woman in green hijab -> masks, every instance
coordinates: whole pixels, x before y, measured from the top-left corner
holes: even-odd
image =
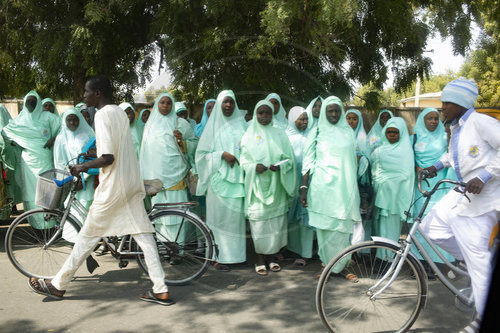
[[[353,222],[361,222],[359,207],[360,200],[357,184],[357,165],[354,135],[345,118],[342,101],[334,96],[330,96],[323,101],[318,122],[318,127],[312,130],[308,136],[304,152],[302,171],[301,202],[303,206],[308,207],[309,225],[316,228],[318,243],[318,253],[324,266],[342,250],[350,245],[350,237],[353,231]],[[347,279],[355,281],[357,277],[352,274],[344,274]],[[343,274],[343,267],[339,266],[338,271],[333,272]],[[313,177],[309,186],[309,177]],[[346,258],[345,265],[349,262]]]
[[[53,142],[60,129],[60,118],[52,113],[42,111],[42,103],[38,94],[34,91],[30,91],[25,97],[22,111],[19,115],[3,128],[2,134],[6,142],[5,149],[14,149],[14,154],[16,157],[16,164],[11,166],[13,170],[19,169],[24,180],[22,191],[22,199],[25,212],[36,207],[34,204],[37,180],[37,176],[41,173],[50,169],[54,168],[52,151],[49,147],[49,142]],[[45,227],[43,221],[33,221],[32,227],[41,229]]]
[[[286,130],[288,123],[286,119],[286,112],[282,104],[282,103],[281,99],[279,95],[275,93],[270,93],[266,98],[266,100],[270,102],[273,106],[274,113],[273,118],[273,126],[279,128],[283,129],[281,130]]]
[[[415,134],[411,136],[411,142],[413,146],[415,161],[415,171],[418,172],[424,168],[429,167],[438,161],[447,150],[448,143],[445,128],[439,117],[437,109],[430,107],[423,110],[419,115],[413,130]],[[446,195],[448,191],[446,184],[442,184],[439,189],[431,198],[423,216],[424,217],[440,199]],[[434,187],[436,183],[442,179],[446,178],[448,168],[444,168],[436,173],[436,177],[428,179],[429,185],[424,182],[421,185],[423,189],[428,191]],[[434,262],[444,263],[439,257],[423,240],[418,233],[417,236],[421,242],[426,248]],[[416,217],[420,212],[423,206],[425,198],[421,198],[414,203],[413,210],[413,216]],[[450,261],[454,261],[453,256],[440,249],[445,258]],[[414,199],[422,197],[415,182]],[[412,250],[420,260],[423,260],[418,250],[413,247]],[[424,267],[430,276],[431,271],[425,261]]]
[[[58,116],[59,116],[59,113],[57,109],[55,101],[51,98],[46,98],[42,100],[42,105],[43,111],[47,111]]]
[[[160,179],[163,184],[163,190],[150,199],[152,204],[161,203],[186,202],[187,196],[186,183],[184,179],[194,158],[197,142],[192,129],[188,122],[181,118],[177,117],[175,110],[175,101],[172,95],[166,92],[158,95],[147,123],[144,130],[139,160],[143,180]],[[170,237],[175,237],[182,218],[166,218],[161,221],[161,230]]]
[[[212,231],[219,250],[217,261],[215,268],[221,270],[229,270],[225,264],[243,263],[246,259],[246,235],[244,205],[245,188],[244,183],[244,172],[239,163],[241,148],[241,141],[247,126],[242,114],[239,110],[234,93],[230,90],[224,90],[218,95],[214,110],[208,119],[196,151],[196,162],[199,178],[196,195],[201,196],[206,195],[206,222]]]
[[[281,269],[279,265],[271,260],[273,254],[278,253],[281,248],[287,245],[287,227],[286,216],[289,206],[289,200],[294,196],[296,189],[296,166],[293,149],[285,132],[280,128],[273,127],[273,104],[266,100],[260,100],[254,108],[254,116],[249,127],[242,138],[240,163],[245,172],[245,198],[246,214],[249,220],[252,237],[257,255],[257,263],[255,269],[258,274],[267,275],[266,262],[268,260],[269,270],[276,272]]]
[[[22,193],[20,185],[22,184],[20,170],[12,170],[15,166],[15,156],[12,161],[8,156],[0,156],[0,160],[2,163],[2,170],[5,170],[5,172],[7,183],[5,184],[6,188],[6,193],[7,197],[2,201],[0,201],[0,205],[5,204],[7,198],[11,198],[13,206],[13,211],[16,211],[15,206],[22,201]],[[12,119],[8,111],[4,105],[0,104],[0,133],[4,127],[7,126]],[[3,146],[4,144],[2,136],[0,134],[0,146]],[[10,169],[6,166],[10,164],[11,165]]]
[[[382,131],[388,120],[394,116],[391,111],[385,109],[380,111],[377,120],[370,130],[368,134],[368,145],[367,149],[370,154],[378,147],[381,145],[384,136]]]
[[[306,108],[306,112],[310,120],[309,121],[307,131],[309,132],[312,128],[316,128],[318,124],[318,121],[321,107],[323,100],[322,96],[317,96],[317,97],[310,101],[310,102]]]
[[[404,212],[409,209],[413,199],[414,182],[415,176],[414,157],[408,133],[407,126],[403,118],[398,117],[394,117],[388,120],[382,131],[381,145],[372,152],[372,176],[375,195],[375,203],[374,222],[375,234],[379,236],[388,238],[395,241],[399,240],[403,221],[406,219]],[[386,260],[386,254],[383,250],[379,250],[376,255],[382,260]]]
[[[142,129],[140,126],[138,121],[135,116],[135,109],[130,103],[124,102],[118,106],[123,110],[124,110],[129,120],[132,139],[137,158],[139,158],[142,140]]]

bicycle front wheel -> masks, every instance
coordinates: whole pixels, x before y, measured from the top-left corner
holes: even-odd
[[[415,321],[424,305],[427,294],[427,284],[420,268],[414,259],[408,256],[403,262],[401,270],[397,276],[391,273],[391,265],[395,267],[400,257],[398,253],[400,247],[384,242],[374,241],[356,244],[348,248],[332,260],[325,268],[319,280],[316,292],[316,306],[321,319],[330,332],[405,332]],[[350,273],[357,276],[358,282],[348,281],[345,276]],[[376,296],[377,291],[386,286],[388,282],[393,276],[395,280],[384,290]]]
[[[214,251],[213,242],[213,238],[209,230],[202,221],[191,214],[178,210],[164,210],[154,214],[150,218],[155,228],[156,232],[155,237],[161,262],[165,273],[165,281],[167,285],[186,285],[196,280],[204,274],[208,268]],[[147,267],[143,254],[137,257],[140,267],[147,273]]]
[[[72,250],[76,236],[80,230],[80,225],[69,216],[65,219],[62,230],[61,228],[63,213],[58,211],[39,209],[35,209],[24,213],[15,219],[9,227],[7,231],[5,240],[6,250],[9,259],[16,269],[24,275],[28,277],[33,276],[39,278],[45,278],[50,279],[56,274],[63,264]]]

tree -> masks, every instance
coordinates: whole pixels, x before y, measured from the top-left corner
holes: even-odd
[[[470,54],[460,71],[462,76],[472,78],[476,81],[480,93],[477,100],[476,105],[481,106],[500,106],[500,5],[497,0],[496,5],[483,13],[484,27],[484,33],[481,37],[478,43],[478,48]]]
[[[149,70],[153,62],[154,36],[148,33],[159,1],[149,0],[138,2],[131,0],[50,1],[38,0],[21,1],[3,0],[0,9],[0,96],[22,96],[31,89],[35,89],[43,96],[50,96],[56,98],[70,98],[76,103],[81,101],[86,77],[99,73],[108,74],[121,98],[131,99],[133,89],[149,77]]]
[[[442,36],[453,36],[455,52],[463,54],[468,50],[471,35],[464,32],[479,15],[484,6],[491,5],[491,1],[460,1],[422,0],[404,1],[348,0],[309,0],[295,1],[273,0],[258,0],[250,2],[225,2],[218,0],[180,0],[161,7],[158,13],[156,30],[164,34],[163,43],[166,65],[172,72],[174,85],[185,91],[196,101],[215,96],[220,89],[231,88],[236,91],[239,101],[246,103],[271,91],[282,94],[288,103],[302,104],[313,96],[335,94],[344,99],[351,94],[353,81],[363,85],[370,83],[379,90],[387,79],[388,63],[395,75],[395,89],[399,92],[411,86],[417,76],[423,78],[429,75],[431,60],[423,54],[427,40],[434,28],[439,28]]]
[[[3,0],[0,7],[0,95],[22,96],[29,89],[36,88],[43,96],[72,97],[75,102],[79,101],[86,76],[98,73],[107,74],[115,84],[120,98],[129,100],[133,89],[148,78],[154,51],[159,46],[166,64],[172,73],[175,89],[182,92],[183,99],[198,103],[227,87],[235,90],[240,104],[253,103],[270,91],[280,93],[288,104],[302,104],[314,96],[335,94],[344,99],[350,95],[354,84],[372,84],[379,90],[387,79],[388,65],[395,74],[395,89],[399,91],[409,87],[417,76],[424,78],[430,71],[430,59],[423,54],[428,38],[436,27],[443,36],[453,36],[455,52],[465,55],[470,43],[470,23],[475,20],[483,27],[486,17],[491,23],[498,13],[498,0],[394,0],[390,1],[368,0],[264,0],[242,1],[200,0],[143,0],[52,0]]]

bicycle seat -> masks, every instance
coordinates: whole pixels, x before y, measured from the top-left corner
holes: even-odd
[[[144,185],[146,193],[146,195],[150,195],[151,196],[155,195],[161,191],[163,187],[163,184],[161,180],[157,179],[153,179],[151,180],[144,180]]]

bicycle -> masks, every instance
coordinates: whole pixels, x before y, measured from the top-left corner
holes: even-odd
[[[328,263],[320,277],[316,291],[316,303],[317,311],[323,323],[330,332],[364,332],[385,331],[405,332],[413,325],[427,301],[428,289],[428,280],[426,272],[422,264],[410,250],[414,244],[437,277],[456,297],[455,305],[464,311],[473,309],[473,298],[470,287],[460,289],[454,285],[431,259],[428,253],[416,236],[418,232],[425,241],[451,271],[460,276],[469,278],[467,271],[449,262],[421,229],[420,222],[431,197],[442,183],[447,183],[455,185],[454,189],[468,198],[463,191],[465,183],[447,179],[439,180],[430,191],[422,191],[420,182],[426,178],[426,173],[419,173],[418,187],[426,201],[410,229],[406,238],[397,242],[381,237],[371,237],[374,240],[355,244],[345,249]],[[334,273],[343,269],[358,276],[358,282],[354,283]]]
[[[62,187],[62,194],[53,202],[45,207],[28,211],[17,217],[8,228],[5,240],[6,251],[9,259],[16,269],[25,276],[50,279],[55,275],[71,252],[76,234],[80,231],[88,211],[76,197],[78,180],[73,180]],[[217,256],[217,249],[212,232],[199,217],[188,210],[199,203],[193,202],[155,204],[147,214],[156,230],[154,235],[165,274],[165,280],[168,285],[186,285],[200,278],[209,268],[213,255]],[[129,259],[136,259],[140,267],[147,273],[147,269],[142,252],[130,234],[119,237],[105,237],[102,241],[110,249],[110,253],[118,260],[120,268],[126,267]],[[46,172],[53,172],[49,177],[51,182],[53,177],[66,179],[72,177],[67,171],[54,169]],[[91,266],[96,264],[95,260],[90,256],[86,263],[90,273],[93,270]],[[172,219],[176,219],[177,228],[164,228],[171,223]],[[69,192],[69,199],[65,205],[63,204]],[[75,212],[81,219],[75,217]]]

